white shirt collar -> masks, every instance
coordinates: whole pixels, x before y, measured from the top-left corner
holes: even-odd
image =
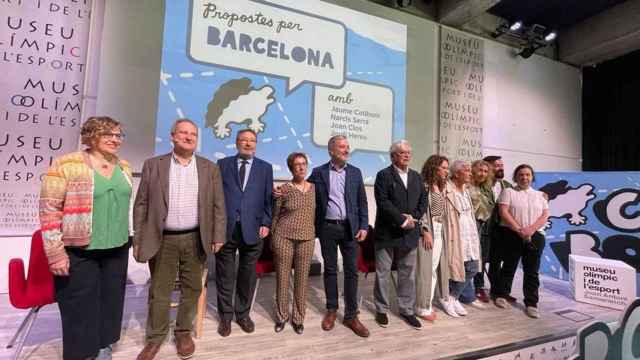
[[[399,174],[408,174],[409,170],[409,168],[408,166],[406,171],[405,171],[394,165],[393,166]]]

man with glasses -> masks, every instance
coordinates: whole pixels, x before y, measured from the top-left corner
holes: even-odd
[[[216,256],[216,277],[218,309],[220,319],[218,333],[225,338],[231,334],[231,321],[235,315],[236,321],[244,332],[253,333],[256,327],[250,316],[250,311],[257,279],[256,272],[256,263],[262,251],[263,239],[269,234],[272,220],[272,202],[273,172],[271,164],[255,156],[257,139],[256,133],[250,129],[239,130],[236,136],[237,154],[218,160],[223,180],[227,217],[227,239],[225,244]],[[236,253],[240,255],[236,274]],[[233,294],[235,282],[235,301]]]
[[[146,345],[138,356],[137,360],[151,360],[157,354],[169,330],[171,294],[174,288],[177,270],[179,275],[182,297],[179,303],[174,332],[177,354],[182,360],[192,357],[195,351],[195,345],[191,337],[198,299],[202,289],[202,277],[207,256],[210,252],[217,253],[225,242],[226,218],[222,180],[218,166],[204,158],[194,155],[198,138],[198,128],[192,120],[178,119],[171,128],[172,152],[145,161],[141,181],[134,204],[134,256],[138,262],[149,262],[151,277],[149,292],[146,334]]]

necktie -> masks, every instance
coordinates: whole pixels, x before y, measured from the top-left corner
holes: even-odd
[[[247,160],[243,160],[245,159],[241,160],[241,165],[239,171],[240,188],[244,191],[244,187],[246,172],[246,164],[248,163]]]

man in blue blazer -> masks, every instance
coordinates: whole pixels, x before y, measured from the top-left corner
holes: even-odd
[[[255,157],[257,137],[253,130],[245,129],[238,132],[236,138],[237,155],[224,158],[218,161],[223,184],[227,217],[227,236],[226,243],[216,255],[216,279],[218,308],[220,321],[218,331],[221,336],[226,337],[231,333],[231,323],[234,313],[238,324],[246,333],[254,332],[255,326],[249,316],[249,312],[256,283],[256,263],[262,251],[263,239],[269,234],[272,218],[272,199],[273,177],[272,164]],[[239,266],[236,280],[235,260],[236,252],[239,252]],[[235,305],[232,298],[234,282],[236,282]]]
[[[343,258],[345,310],[343,323],[358,335],[364,337],[369,337],[369,331],[358,319],[357,283],[358,277],[356,264],[357,242],[362,241],[366,238],[368,226],[368,206],[361,171],[356,167],[347,163],[350,150],[347,138],[342,135],[335,135],[328,141],[328,150],[331,158],[330,162],[313,169],[312,173],[308,180],[315,184],[316,194],[316,216],[315,221],[316,235],[320,240],[321,247],[324,264],[324,283],[326,299],[327,312],[322,322],[322,328],[326,331],[333,329],[337,315],[338,303],[337,268],[337,252],[339,247]]]

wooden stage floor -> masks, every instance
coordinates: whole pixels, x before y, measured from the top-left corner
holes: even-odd
[[[438,310],[438,319],[435,324],[423,323],[423,330],[418,331],[410,328],[396,315],[390,316],[390,326],[385,329],[375,324],[372,291],[375,274],[370,274],[366,279],[360,274],[360,291],[364,296],[360,318],[372,333],[368,339],[359,338],[339,322],[331,332],[322,331],[320,324],[324,310],[324,295],[321,276],[311,277],[304,335],[297,335],[288,324],[282,333],[276,334],[273,329],[274,276],[267,276],[262,279],[252,317],[256,324],[256,333],[246,334],[233,322],[231,336],[222,339],[217,333],[218,316],[210,309],[204,323],[204,334],[196,343],[195,359],[430,359],[445,357],[455,357],[468,352],[485,349],[547,335],[553,335],[575,330],[593,320],[572,320],[555,313],[562,310],[573,310],[605,322],[617,321],[620,311],[571,301],[568,283],[544,277],[540,307],[542,318],[530,319],[524,314],[521,300],[510,310],[499,309],[492,304],[481,310],[470,307],[468,317],[453,319]],[[143,337],[147,311],[147,286],[128,286],[121,339],[114,349],[113,359],[134,359],[143,346]],[[42,310],[27,340],[21,359],[62,359],[61,333],[59,313],[56,305],[49,305]],[[7,296],[0,294],[0,359],[11,359],[13,352],[4,348],[27,313],[11,308]],[[156,359],[177,359],[173,342],[168,339]],[[521,299],[520,279],[518,274],[513,295]],[[210,282],[209,301],[215,303],[215,284]]]

